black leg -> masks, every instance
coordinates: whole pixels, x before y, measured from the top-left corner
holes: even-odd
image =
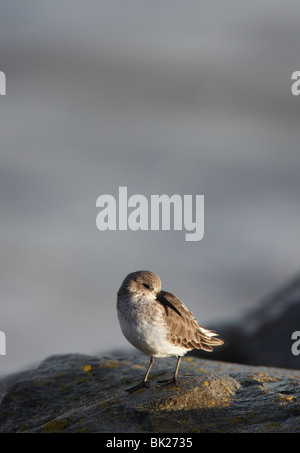
[[[143,381],[135,386],[131,388],[125,390],[131,393],[143,387],[150,387],[150,385],[147,381],[148,377],[149,374],[151,369],[154,362],[154,358],[155,357],[151,356],[150,363]]]
[[[168,380],[163,380],[157,382],[162,386],[174,383],[176,386],[177,384],[178,372],[181,360],[181,356],[179,356],[177,360],[176,368],[175,369],[173,378]]]

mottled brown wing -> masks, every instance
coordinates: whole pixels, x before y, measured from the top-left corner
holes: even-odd
[[[217,334],[210,330],[201,327],[194,316],[188,308],[174,295],[165,291],[161,291],[162,295],[180,312],[181,316],[168,306],[164,305],[164,314],[165,320],[169,328],[169,340],[175,345],[182,346],[188,349],[202,349],[208,351],[212,351],[214,347],[224,344],[223,340],[219,338],[216,338]]]

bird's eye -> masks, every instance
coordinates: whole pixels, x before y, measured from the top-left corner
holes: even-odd
[[[143,286],[148,289],[150,289],[150,286],[148,284],[144,283],[143,282]]]

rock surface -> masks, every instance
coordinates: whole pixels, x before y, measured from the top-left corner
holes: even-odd
[[[75,354],[52,356],[42,362],[37,368],[18,375],[13,375],[0,384],[3,393],[0,408],[0,432],[40,432],[47,433],[64,432],[147,433],[248,432],[300,432],[300,371],[261,367],[255,367],[186,357],[182,360],[179,376],[179,386],[158,387],[156,380],[170,377],[175,367],[176,358],[156,359],[150,379],[151,387],[142,389],[130,395],[126,389],[139,382],[143,377],[148,365],[148,357],[142,355],[122,358],[98,357]]]

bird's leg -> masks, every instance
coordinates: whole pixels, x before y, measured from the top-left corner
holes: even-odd
[[[143,387],[150,387],[150,385],[148,381],[147,383],[148,376],[152,367],[152,366],[154,362],[154,358],[155,357],[151,356],[150,363],[143,381],[135,386],[131,388],[125,390],[131,393]]]
[[[159,380],[158,383],[162,386],[174,383],[177,387],[178,383],[177,380],[178,376],[179,364],[180,366],[181,358],[183,357],[179,356],[177,360],[177,362],[173,377],[172,379],[166,380]]]

